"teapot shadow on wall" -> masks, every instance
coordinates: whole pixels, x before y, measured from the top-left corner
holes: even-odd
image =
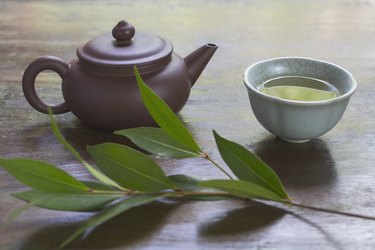
[[[71,111],[77,117],[86,124],[94,128],[111,131],[126,128],[144,126],[153,126],[155,123],[144,106],[139,93],[134,73],[134,66],[136,66],[144,81],[177,113],[183,108],[190,94],[190,90],[217,49],[217,45],[208,43],[199,48],[184,58],[174,53],[172,43],[156,35],[142,32],[135,32],[135,27],[123,20],[116,25],[112,31],[98,36],[84,44],[77,49],[78,59],[73,60],[68,64],[58,57],[47,56],[41,57],[33,61],[24,72],[22,84],[25,97],[32,107],[43,113],[47,113],[49,106],[55,115]],[[62,79],[62,91],[65,102],[55,106],[50,106],[41,100],[35,90],[35,80],[38,74],[45,70],[51,70],[57,72]]]

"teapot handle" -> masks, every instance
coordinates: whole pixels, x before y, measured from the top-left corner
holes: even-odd
[[[50,108],[54,114],[58,114],[65,113],[69,111],[68,105],[64,102],[60,104],[53,106],[47,104],[40,99],[36,92],[35,87],[35,82],[37,75],[41,72],[45,70],[50,70],[54,71],[59,74],[62,79],[64,79],[69,69],[69,65],[61,59],[57,57],[49,56],[43,56],[33,61],[26,69],[23,76],[22,82],[22,86],[25,97],[31,106],[40,112],[48,114],[48,108]]]

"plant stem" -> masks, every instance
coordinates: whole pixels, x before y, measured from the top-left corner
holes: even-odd
[[[185,191],[181,193],[180,196],[198,195],[205,196],[205,195],[210,196],[227,196],[236,197],[230,194],[231,193],[223,192],[207,192],[191,191]]]
[[[123,196],[130,195],[164,195],[179,196],[200,195],[205,196],[203,195],[212,196],[234,196],[227,192],[219,192],[221,191],[215,192],[208,192],[202,191],[204,192],[194,191],[182,191],[180,192],[170,191],[151,192],[147,191],[129,191],[125,192],[121,191],[113,191],[107,190],[109,191],[103,190],[91,190],[90,193],[95,194],[99,194],[120,195],[125,195]]]
[[[229,177],[229,179],[233,180],[234,178],[219,165],[206,153],[203,153],[202,157],[205,159],[207,159],[209,161],[216,167],[220,170],[228,177]]]
[[[128,195],[133,193],[130,191],[118,191],[102,190],[91,189],[87,192],[93,194],[101,194],[118,195]]]
[[[354,213],[338,211],[336,210],[323,208],[306,205],[289,201],[285,203],[288,205],[289,205],[302,208],[316,211],[329,213],[352,217],[366,219],[371,220],[375,220],[375,218],[374,216],[370,216],[358,214],[354,214]]]
[[[193,191],[184,191],[180,192],[170,191],[150,192],[140,191],[120,191],[92,190],[91,193],[96,194],[110,194],[114,195],[115,194],[127,196],[125,195],[165,195],[171,197],[179,197],[199,195],[204,196],[229,196],[233,197],[240,198],[240,197],[233,195],[227,192],[223,192],[217,191],[219,192]],[[375,216],[371,216],[352,213],[348,212],[344,212],[331,209],[317,207],[298,203],[289,200],[285,200],[282,204],[301,208],[316,211],[345,216],[371,220],[375,220]],[[249,199],[248,197],[244,199]],[[231,179],[231,177],[227,174]]]

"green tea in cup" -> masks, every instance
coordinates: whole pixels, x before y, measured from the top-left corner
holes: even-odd
[[[337,88],[331,84],[325,81],[318,79],[308,77],[294,76],[283,76],[270,79],[261,84],[258,88],[259,91],[265,94],[283,99],[298,101],[320,101],[332,99],[340,95],[340,94]]]
[[[350,72],[335,64],[320,60],[303,57],[281,57],[257,62],[247,67],[244,73],[244,81],[254,115],[263,127],[283,140],[296,143],[301,143],[320,136],[328,132],[338,123],[345,111],[351,97],[356,90],[357,84]]]

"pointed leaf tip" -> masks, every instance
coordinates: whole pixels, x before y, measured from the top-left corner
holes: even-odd
[[[60,144],[62,144],[65,148],[67,150],[81,163],[83,164],[83,165],[95,178],[103,183],[113,186],[120,190],[124,190],[124,188],[119,185],[99,171],[84,160],[81,156],[68,141],[64,138],[59,129],[53,115],[51,108],[48,107],[48,111],[51,124],[51,126],[53,133]]]
[[[177,116],[167,104],[143,81],[136,67],[135,66],[134,71],[143,102],[149,112],[151,116],[155,121],[168,135],[181,144],[190,149],[190,151],[200,154],[201,150],[191,134],[183,124]]]
[[[53,192],[83,192],[89,189],[88,187],[78,180],[66,172],[53,165],[43,161],[28,159],[17,158],[15,159],[0,159],[0,165],[5,169],[15,178],[19,181],[26,185],[34,188],[38,190]]]
[[[249,182],[241,180],[210,180],[206,181],[201,181],[198,185],[202,187],[207,187],[216,188],[227,192],[235,196],[239,197],[250,198],[270,200],[279,202],[283,201],[283,197],[272,191],[254,183]]]
[[[233,172],[240,180],[245,180],[254,183],[280,195],[283,199],[288,199],[289,197],[284,188],[279,178],[272,168],[270,167],[257,156],[251,152],[241,145],[226,139],[222,137],[214,130],[213,131],[214,137],[220,153],[223,159]]]

